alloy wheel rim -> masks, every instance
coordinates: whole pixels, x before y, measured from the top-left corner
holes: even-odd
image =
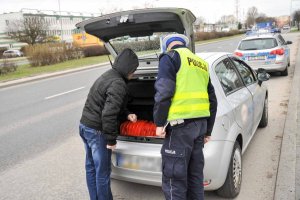
[[[233,160],[233,180],[235,189],[238,189],[240,187],[242,175],[242,161],[240,152],[237,148],[234,153]]]

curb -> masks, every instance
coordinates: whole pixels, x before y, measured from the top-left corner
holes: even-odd
[[[283,132],[283,137],[281,145],[281,149],[278,168],[276,183],[274,194],[274,200],[296,200],[296,136],[298,131],[297,128],[297,116],[298,110],[297,110],[299,98],[299,90],[300,68],[299,70],[300,64],[300,46],[298,42],[298,50],[296,56],[296,61],[293,79],[292,82],[292,87],[289,99],[288,110]]]
[[[107,62],[99,64],[91,65],[79,68],[66,70],[57,72],[50,73],[28,77],[9,81],[0,83],[0,88],[3,88],[20,84],[31,82],[47,78],[59,76],[72,73],[93,69],[98,67],[102,67],[106,65],[110,65],[110,63],[108,62]]]

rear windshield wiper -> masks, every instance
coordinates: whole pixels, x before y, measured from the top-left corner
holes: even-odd
[[[256,48],[249,48],[247,49],[242,49],[245,50],[259,50]]]

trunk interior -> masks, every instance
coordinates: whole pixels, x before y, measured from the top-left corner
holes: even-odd
[[[153,122],[153,112],[154,100],[155,90],[154,86],[155,80],[154,78],[150,79],[136,79],[129,81],[128,85],[129,93],[129,99],[127,107],[129,110],[137,115],[138,120],[144,120],[148,121]],[[146,142],[157,143],[161,143],[162,139],[154,138],[130,136],[119,136],[118,139],[120,140],[133,141]]]

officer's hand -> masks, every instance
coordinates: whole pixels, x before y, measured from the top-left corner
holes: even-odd
[[[166,133],[164,129],[164,127],[157,127],[156,130],[156,136],[163,138],[165,138]]]
[[[132,122],[136,122],[137,120],[137,116],[134,114],[129,114],[127,117],[128,120]]]
[[[211,140],[211,136],[205,136],[204,140],[204,144],[210,141]]]
[[[116,149],[116,145],[107,145],[107,147],[106,145],[107,149],[114,150]]]

